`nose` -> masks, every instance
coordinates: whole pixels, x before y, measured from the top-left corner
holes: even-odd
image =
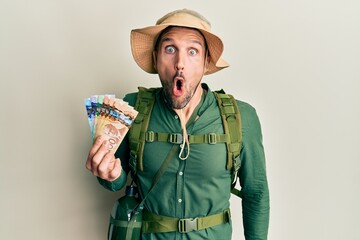
[[[184,64],[185,58],[184,54],[179,51],[176,58],[175,65],[175,69],[178,70],[184,70],[185,62]]]

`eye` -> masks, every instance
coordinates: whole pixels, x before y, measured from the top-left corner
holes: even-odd
[[[197,55],[197,50],[193,49],[190,49],[189,52],[190,55],[193,56]]]
[[[169,53],[174,53],[175,52],[175,48],[171,46],[167,46],[165,49],[166,52]]]

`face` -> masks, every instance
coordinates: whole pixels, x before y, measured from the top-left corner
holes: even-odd
[[[157,49],[155,63],[155,68],[157,69],[161,83],[163,87],[166,99],[170,107],[174,109],[183,109],[192,99],[201,89],[199,85],[208,65],[206,58],[205,41],[201,33],[193,29],[178,27],[172,27],[160,37]]]

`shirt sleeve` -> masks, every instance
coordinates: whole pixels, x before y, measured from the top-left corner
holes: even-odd
[[[240,181],[242,196],[243,222],[244,228],[244,232],[246,240],[266,240],[267,238],[269,221],[269,192],[266,173],[265,155],[262,140],[261,126],[255,109],[249,105],[243,102],[238,102],[242,121],[242,148],[240,156],[241,164],[238,174]]]

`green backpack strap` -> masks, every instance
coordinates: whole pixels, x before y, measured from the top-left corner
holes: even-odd
[[[139,112],[132,126],[129,131],[130,153],[130,159],[129,164],[133,174],[135,175],[138,170],[143,171],[143,167],[142,160],[145,141],[145,133],[148,127],[149,122],[151,113],[154,105],[155,99],[155,94],[156,88],[149,88],[149,89],[142,87],[138,87],[139,90],[136,102],[134,108]]]
[[[231,95],[226,93],[222,90],[218,91],[215,91],[214,94],[217,100],[221,115],[225,134],[230,134],[230,141],[226,141],[227,155],[227,163],[226,168],[231,171],[232,177],[231,175],[232,180],[231,189],[232,193],[240,197],[241,197],[241,191],[234,188],[237,181],[237,174],[240,167],[240,153],[242,145],[242,131],[240,111],[239,110],[235,98]]]

